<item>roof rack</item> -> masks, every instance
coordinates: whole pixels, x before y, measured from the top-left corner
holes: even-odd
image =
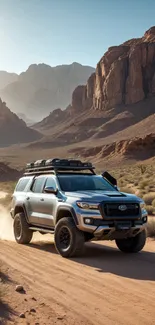
[[[51,174],[55,174],[59,171],[82,171],[87,170],[91,171],[92,174],[95,174],[94,169],[96,168],[89,162],[81,162],[80,160],[68,159],[63,159],[55,158],[53,159],[43,160],[39,160],[27,164],[26,167],[24,174],[25,176],[30,175],[35,175],[48,173]]]

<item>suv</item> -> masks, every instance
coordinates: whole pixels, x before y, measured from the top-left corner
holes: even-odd
[[[145,245],[146,235],[147,213],[145,209],[144,202],[139,198],[133,195],[120,192],[117,187],[117,182],[107,171],[101,175],[97,175],[94,168],[91,163],[84,163],[78,160],[64,159],[54,159],[52,160],[43,160],[28,164],[23,176],[18,182],[13,195],[11,207],[11,215],[14,221],[13,225],[15,238],[18,244],[27,244],[31,241],[34,231],[38,231],[42,234],[47,233],[53,233],[56,249],[64,257],[71,257],[82,251],[85,242],[95,240],[115,240],[117,246],[122,252],[129,253],[135,253],[141,251]]]

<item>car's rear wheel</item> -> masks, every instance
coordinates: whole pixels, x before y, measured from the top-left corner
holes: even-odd
[[[84,245],[85,240],[84,238],[84,234],[79,230],[77,228],[75,224],[73,219],[70,217],[65,217],[61,219],[60,219],[57,224],[55,230],[54,238],[55,240],[55,245],[57,250],[60,255],[67,258],[68,257],[72,257],[82,253]]]
[[[33,233],[29,228],[27,221],[26,221],[24,213],[19,213],[15,215],[13,227],[14,231],[14,236],[17,243],[22,244],[27,244],[31,241],[33,234]]]
[[[142,250],[145,245],[146,239],[146,232],[144,229],[143,231],[134,237],[132,237],[125,239],[117,239],[116,242],[117,247],[123,252],[126,253],[136,253]]]

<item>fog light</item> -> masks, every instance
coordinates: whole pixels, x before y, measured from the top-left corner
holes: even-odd
[[[147,217],[143,217],[143,222],[146,223],[147,221]]]
[[[93,219],[89,218],[85,218],[84,222],[85,220],[85,224],[90,224],[88,225],[93,224]]]

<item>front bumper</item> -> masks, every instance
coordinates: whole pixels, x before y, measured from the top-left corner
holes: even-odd
[[[124,225],[125,226],[117,227],[112,227],[112,228],[105,226],[99,226],[95,231],[93,234],[94,236],[94,240],[112,240],[119,239],[123,238],[134,237],[144,230],[146,226],[146,224],[142,224],[144,225],[137,225],[133,227],[128,227]]]
[[[100,214],[96,213],[90,213],[86,212],[78,215],[78,220],[80,221],[77,227],[82,231],[91,233],[93,237],[94,240],[112,240],[120,238],[134,237],[135,236],[139,233],[144,230],[147,224],[147,212],[141,213],[142,214],[136,218],[138,219],[133,219],[133,217],[126,217],[119,219],[117,219],[119,218],[114,216],[113,218],[108,220],[104,220]],[[85,221],[86,218],[91,218],[92,220],[92,224],[86,224]]]

